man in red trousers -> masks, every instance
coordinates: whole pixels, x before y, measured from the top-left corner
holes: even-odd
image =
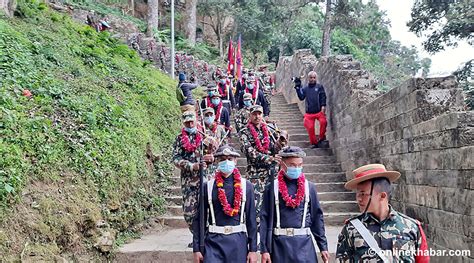
[[[301,101],[305,100],[305,106],[304,125],[309,135],[310,142],[313,148],[321,147],[326,139],[325,135],[327,123],[325,112],[326,108],[326,94],[324,88],[321,84],[317,83],[317,76],[316,72],[312,71],[308,73],[308,85],[304,87],[301,86],[301,80],[298,78],[294,79],[295,87],[298,97]],[[319,139],[316,138],[315,131],[315,120],[318,120],[320,126]]]

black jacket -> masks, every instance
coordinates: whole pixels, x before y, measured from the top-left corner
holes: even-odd
[[[302,88],[300,87],[296,87],[296,90],[298,97],[301,101],[305,100],[305,109],[306,113],[313,114],[320,112],[322,106],[326,106],[326,96],[324,88],[321,84],[318,83],[314,85],[308,85]]]

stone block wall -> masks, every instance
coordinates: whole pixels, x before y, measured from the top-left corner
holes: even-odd
[[[325,87],[328,98],[328,139],[343,169],[348,172],[346,178],[350,179],[351,175],[350,171],[359,166],[370,163],[381,162],[389,169],[400,171],[402,175],[395,188],[392,203],[396,209],[422,221],[432,249],[471,250],[471,257],[433,257],[431,262],[472,262],[474,258],[474,186],[474,111],[464,111],[463,94],[453,77],[423,79],[419,78],[408,80],[403,86],[395,88],[384,94],[376,90],[376,83],[368,72],[361,69],[361,65],[350,56],[336,56],[317,60],[309,51],[297,51],[294,56],[281,58],[277,70],[277,87],[281,87],[288,103],[300,103],[300,109],[304,111],[303,104],[297,100],[290,78],[314,70],[318,73],[318,81]]]

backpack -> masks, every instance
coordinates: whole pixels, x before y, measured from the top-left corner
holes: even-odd
[[[181,82],[176,88],[176,96],[179,103],[182,104],[187,98],[184,94],[181,88],[182,84]]]

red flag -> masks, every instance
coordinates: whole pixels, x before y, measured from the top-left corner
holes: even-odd
[[[229,40],[228,53],[228,61],[227,74],[230,75],[234,75],[234,49],[232,43],[232,39]]]
[[[242,77],[242,72],[243,64],[241,52],[241,37],[239,34],[238,44],[236,54],[236,77],[240,82]]]

